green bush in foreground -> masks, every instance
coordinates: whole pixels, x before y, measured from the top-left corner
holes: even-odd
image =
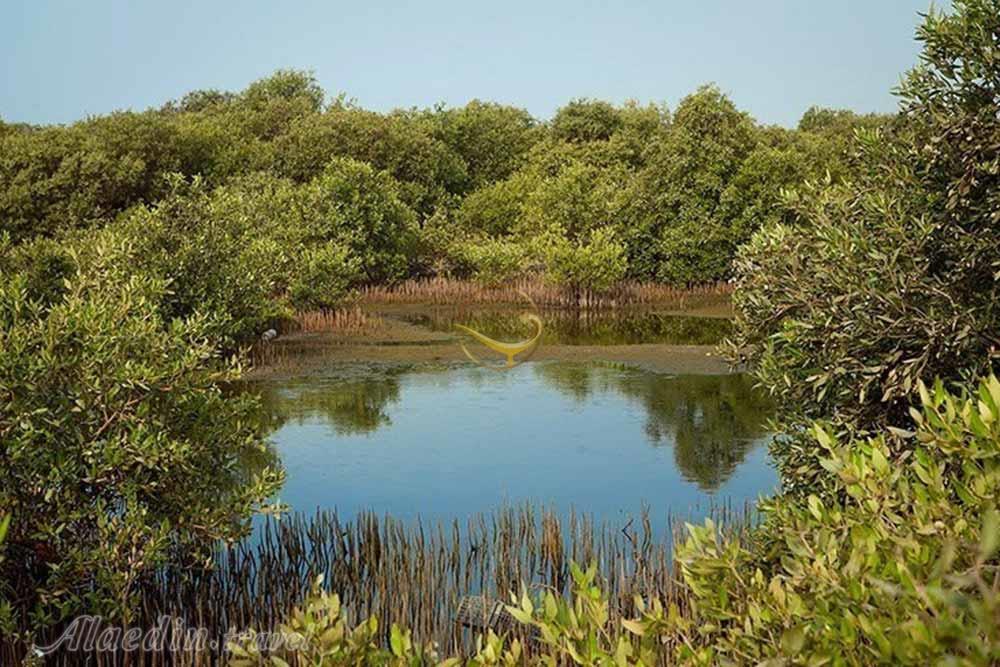
[[[747,362],[781,408],[781,432],[796,433],[813,418],[830,419],[840,431],[871,432],[906,421],[909,397],[918,380],[939,377],[948,382],[961,382],[1000,370],[1000,234],[996,234],[1000,213],[1000,156],[1000,81],[993,74],[1000,59],[1000,0],[962,0],[951,14],[930,13],[917,35],[924,45],[921,64],[908,74],[900,91],[904,112],[885,129],[859,132],[858,145],[861,166],[853,181],[842,183],[818,182],[789,195],[790,221],[761,229],[737,255],[736,270],[734,357]],[[775,450],[787,491],[815,492],[823,477],[806,440],[782,439]]]
[[[583,572],[573,566],[574,588],[571,603],[548,593],[533,601],[525,595],[507,610],[538,639],[534,647],[491,635],[482,639],[468,665],[649,665],[667,662],[701,665],[846,665],[899,664],[986,665],[1000,661],[1000,381],[992,376],[981,382],[975,395],[952,396],[939,382],[931,391],[920,385],[921,409],[912,411],[914,431],[893,431],[871,439],[840,443],[819,425],[815,429],[817,463],[827,471],[837,488],[832,500],[821,501],[816,495],[780,497],[764,504],[765,521],[751,539],[752,548],[720,536],[710,519],[704,526],[689,526],[690,536],[676,551],[683,579],[690,592],[685,612],[672,605],[666,609],[655,599],[637,605],[642,615],[617,629],[608,625],[608,602],[595,583],[596,568]],[[421,665],[438,663],[432,648],[415,645],[409,634],[393,627],[388,648],[383,648],[375,618],[350,631],[343,623],[337,598],[319,593],[281,629],[300,644],[270,664],[280,667],[285,659],[311,665]],[[267,664],[252,644],[252,637],[234,649],[233,666]],[[899,455],[901,440],[914,442]],[[439,664],[458,665],[463,661],[452,658]]]
[[[199,315],[167,321],[161,313],[163,282],[149,277],[132,277],[119,284],[111,277],[97,274],[70,282],[65,297],[48,308],[29,298],[23,276],[0,282],[0,490],[0,508],[11,517],[0,565],[0,610],[7,599],[16,618],[0,618],[0,634],[9,635],[42,629],[70,615],[84,612],[128,620],[138,583],[164,563],[193,562],[218,540],[233,540],[245,534],[248,517],[277,490],[281,474],[260,462],[267,457],[254,399],[226,394],[221,387],[238,376],[238,368],[220,359],[209,320]]]

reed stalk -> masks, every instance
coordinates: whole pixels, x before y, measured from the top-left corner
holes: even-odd
[[[205,627],[220,646],[228,630],[273,630],[307,594],[313,578],[322,574],[326,587],[339,594],[352,623],[376,614],[383,630],[395,623],[412,630],[416,641],[435,641],[443,654],[463,654],[469,650],[475,637],[456,623],[456,612],[463,597],[477,594],[508,602],[512,593],[543,587],[569,595],[569,563],[597,563],[600,584],[611,602],[610,632],[620,628],[620,619],[635,617],[634,596],[677,604],[682,612],[688,608],[688,592],[676,576],[671,547],[681,537],[682,523],[669,516],[662,530],[655,529],[647,511],[624,526],[599,523],[577,512],[564,515],[526,505],[504,508],[460,522],[408,522],[367,513],[346,521],[330,511],[263,519],[251,540],[217,550],[212,567],[166,567],[142,585],[136,627],[152,627],[162,614],[181,619],[186,627]],[[222,654],[218,650],[116,654],[59,653],[46,659],[44,664],[71,667],[79,665],[125,666],[198,665],[217,664]],[[751,507],[720,506],[708,510],[731,536],[739,537],[754,520]],[[9,640],[0,641],[0,665],[18,665],[24,656],[25,647]],[[35,640],[40,644],[58,637],[63,627],[58,625]]]

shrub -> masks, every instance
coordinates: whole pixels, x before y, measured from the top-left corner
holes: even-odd
[[[333,159],[350,159],[367,163],[378,170],[387,172],[399,182],[397,195],[409,206],[424,215],[430,215],[445,195],[461,191],[466,178],[466,170],[461,158],[432,136],[427,128],[405,115],[383,115],[342,104],[334,104],[325,113],[308,115],[293,123],[273,145],[274,173],[303,183],[318,177]]]
[[[357,278],[359,261],[356,257],[351,257],[347,249],[335,243],[330,242],[314,247],[305,248],[297,261],[298,265],[296,274],[289,287],[289,294],[292,306],[299,310],[331,309],[341,304],[350,287]]]
[[[197,179],[190,187],[176,181],[171,194],[154,207],[137,207],[90,242],[83,243],[84,271],[116,273],[124,280],[131,276],[150,276],[164,281],[168,288],[158,294],[163,319],[186,318],[200,312],[212,316],[212,339],[229,349],[254,338],[285,312],[273,297],[277,267],[255,250],[253,227],[217,213],[217,202]],[[104,251],[94,254],[87,248],[100,246]]]
[[[815,427],[814,463],[826,470],[836,488],[825,500],[816,495],[784,496],[764,504],[766,522],[754,550],[718,538],[713,524],[690,528],[690,538],[677,552],[685,581],[693,592],[692,619],[662,627],[662,632],[680,631],[688,644],[712,647],[703,664],[780,661],[801,664],[994,664],[1000,657],[1000,594],[997,590],[1000,520],[996,501],[1000,488],[1000,382],[993,376],[981,382],[975,395],[950,395],[939,382],[931,391],[919,384],[922,409],[913,411],[914,431],[894,430],[869,439],[841,443],[828,429]],[[680,658],[695,657],[683,649]]]
[[[320,175],[307,185],[300,200],[306,241],[335,241],[346,247],[358,260],[362,279],[367,283],[381,283],[399,280],[407,275],[414,254],[416,238],[416,223],[413,211],[401,201],[397,184],[389,175],[375,170],[367,164],[344,158],[331,161]]]
[[[473,192],[463,198],[456,214],[456,223],[462,230],[471,234],[495,236],[510,234],[513,230],[522,225],[529,196],[538,186],[539,180],[535,174],[521,170],[506,180],[498,181]]]
[[[47,307],[59,301],[66,291],[66,281],[75,275],[78,266],[70,251],[64,244],[51,239],[39,238],[16,246],[9,241],[9,237],[0,236],[0,280],[13,276],[20,276],[23,280],[23,286],[27,299],[37,302],[43,307]]]
[[[475,280],[486,286],[497,286],[517,278],[528,268],[529,252],[524,246],[514,241],[501,239],[476,240],[463,246],[458,250],[465,263],[470,266]]]
[[[563,237],[557,236],[543,243],[542,254],[548,279],[557,284],[569,288],[579,296],[583,290],[600,291],[608,289],[623,278],[627,269],[627,263],[624,246],[615,239],[614,231],[610,228],[604,227],[593,231],[586,240],[570,241]]]
[[[586,238],[594,229],[618,224],[619,212],[623,205],[621,194],[630,176],[626,169],[600,169],[581,160],[573,159],[552,176],[540,180],[525,202],[523,216],[514,230],[515,234],[523,238],[537,237],[544,234],[559,234],[572,243]]]
[[[570,142],[588,142],[608,139],[623,126],[623,121],[619,112],[614,106],[606,102],[595,100],[575,99],[557,111],[551,122],[552,134],[557,139]]]
[[[152,277],[135,276],[121,282],[114,275],[96,273],[73,280],[64,298],[46,310],[27,297],[24,278],[18,275],[0,286],[0,501],[11,522],[3,550],[0,596],[16,602],[16,629],[40,628],[82,611],[128,620],[139,582],[167,560],[190,562],[218,539],[231,540],[246,534],[248,514],[277,490],[281,476],[271,468],[249,470],[244,459],[265,453],[255,400],[223,393],[221,385],[237,378],[238,368],[221,360],[208,319],[200,315],[166,321],[158,306],[164,299],[165,283]]]
[[[609,601],[596,584],[596,566],[583,571],[574,562],[570,568],[573,580],[572,602],[568,602],[550,591],[538,596],[534,602],[525,592],[520,597],[514,596],[506,611],[519,623],[518,634],[532,636],[530,652],[517,637],[499,636],[491,630],[476,638],[475,651],[465,660],[453,656],[442,660],[433,646],[416,644],[411,632],[393,625],[388,633],[380,631],[377,618],[371,617],[351,629],[345,622],[340,597],[321,591],[321,578],[315,582],[310,596],[303,607],[294,610],[285,624],[278,628],[279,643],[271,636],[268,642],[282,645],[276,651],[268,652],[256,632],[250,631],[229,644],[231,666],[307,664],[319,667],[358,665],[437,665],[441,667],[473,667],[531,665],[628,665],[657,664],[667,653],[667,644],[646,628],[656,628],[677,614],[676,606],[666,612],[657,601],[643,607],[643,618],[624,622],[621,628],[608,628]]]
[[[631,263],[636,276],[676,283],[711,282],[729,277],[731,259],[746,232],[733,226],[722,214],[720,203],[725,190],[756,143],[754,123],[747,114],[738,111],[731,101],[714,87],[704,87],[680,102],[666,138],[650,148],[650,154],[632,189],[627,224]]]
[[[474,99],[462,108],[443,110],[431,115],[430,120],[433,134],[463,160],[467,178],[464,190],[471,192],[487,185],[507,178],[525,164],[529,149],[542,137],[541,130],[528,112],[522,109]]]
[[[763,228],[741,254],[737,266],[735,357],[748,360],[762,383],[780,400],[785,430],[791,432],[810,418],[829,417],[842,428],[868,430],[906,420],[906,399],[920,378],[937,377],[956,382],[998,368],[1000,315],[995,306],[1000,275],[1000,237],[994,232],[1000,215],[997,156],[987,148],[1000,138],[1000,83],[980,76],[1000,58],[994,34],[1000,30],[1000,13],[994,0],[958,2],[953,16],[930,14],[918,36],[925,44],[922,64],[905,79],[901,92],[906,113],[886,129],[859,133],[859,150],[862,161],[855,182],[842,185],[821,182],[790,196],[794,224]],[[813,464],[808,442],[782,439],[777,450],[788,489],[807,488],[824,473]]]
[[[181,168],[181,158],[176,127],[156,112],[140,113],[119,113],[80,122],[68,127],[51,127],[29,132],[12,133],[0,139],[0,232],[7,231],[15,241],[40,235],[51,236],[62,230],[91,226],[107,220],[134,203],[152,201],[167,190],[161,175]]]

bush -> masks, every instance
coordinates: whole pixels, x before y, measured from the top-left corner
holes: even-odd
[[[524,246],[514,241],[499,239],[476,240],[463,246],[458,250],[465,263],[471,267],[474,280],[486,286],[497,286],[517,278],[527,269],[530,255]]]
[[[624,621],[621,628],[608,628],[609,602],[596,583],[596,566],[583,571],[574,562],[570,568],[573,580],[573,598],[571,603],[546,591],[533,602],[525,591],[520,598],[515,595],[506,610],[521,626],[518,630],[533,637],[531,653],[527,651],[519,638],[497,635],[491,630],[485,635],[477,636],[474,653],[464,660],[455,656],[442,660],[433,646],[415,643],[411,632],[393,624],[388,634],[380,631],[377,618],[371,617],[351,629],[345,622],[339,597],[322,591],[318,578],[305,605],[293,611],[287,622],[279,627],[280,647],[270,654],[263,650],[257,634],[251,631],[229,644],[231,667],[248,667],[267,663],[269,657],[272,665],[307,664],[319,667],[358,665],[437,665],[441,667],[473,667],[531,665],[630,665],[655,664],[665,656],[664,643],[646,628],[655,628],[677,613],[675,606],[667,614],[657,601],[636,621]]]
[[[27,299],[36,302],[46,308],[61,300],[66,290],[66,281],[74,276],[77,271],[76,261],[69,249],[62,243],[50,239],[40,238],[18,245],[11,244],[8,237],[0,236],[0,280],[12,276],[18,276],[22,278]]]
[[[627,263],[624,246],[615,239],[614,231],[610,228],[604,227],[593,231],[586,240],[572,242],[563,237],[555,237],[544,243],[542,251],[547,278],[556,284],[570,288],[579,297],[582,290],[597,291],[607,290],[624,277],[627,269]]]
[[[329,242],[315,247],[305,248],[297,261],[298,265],[296,274],[289,287],[289,294],[292,306],[299,310],[330,309],[341,304],[358,274],[359,259],[351,256],[347,249],[337,244]]]
[[[463,190],[471,192],[490,184],[507,178],[524,165],[529,150],[542,136],[541,130],[528,112],[522,109],[498,104],[473,100],[463,107],[439,111],[431,115],[429,119],[434,136],[445,144],[464,161],[467,180]]]
[[[825,500],[815,495],[782,497],[764,504],[766,522],[754,551],[718,538],[713,524],[690,528],[690,538],[677,552],[684,578],[695,597],[692,618],[668,628],[682,633],[687,643],[712,647],[703,664],[780,661],[802,664],[994,664],[1000,657],[1000,597],[995,584],[1000,574],[1000,516],[996,504],[1000,486],[1000,381],[993,376],[981,382],[976,395],[951,396],[939,382],[932,391],[919,385],[922,409],[913,411],[914,432],[895,430],[867,440],[840,443],[827,429],[815,427],[814,463],[826,470],[836,488]]]
[[[621,195],[630,176],[626,169],[600,169],[581,160],[574,159],[561,168],[557,174],[540,180],[525,202],[523,216],[514,229],[515,234],[522,238],[534,238],[546,234],[559,234],[572,243],[586,238],[595,229],[619,224],[619,211],[624,205]]]
[[[273,147],[274,173],[303,183],[318,177],[333,159],[349,159],[367,163],[376,169],[388,173],[399,182],[398,196],[421,215],[430,215],[438,204],[447,194],[461,191],[467,178],[464,162],[448,146],[433,137],[428,129],[409,117],[402,115],[383,115],[337,103],[324,113],[305,116],[288,127],[287,132],[275,141]]]
[[[1000,164],[990,148],[1000,138],[1000,83],[978,76],[1000,58],[994,35],[1000,28],[996,1],[972,0],[958,3],[952,16],[931,14],[919,34],[925,45],[923,63],[906,78],[901,92],[906,113],[885,129],[859,133],[860,168],[853,184],[819,183],[790,196],[794,223],[763,228],[741,254],[737,266],[735,357],[748,360],[760,380],[778,399],[785,413],[783,429],[793,433],[810,418],[829,417],[842,429],[869,430],[906,421],[907,397],[920,378],[939,377],[953,383],[1000,368],[1000,312],[995,307],[1000,276],[1000,237],[995,233],[1000,207],[997,191]],[[777,449],[788,489],[806,488],[824,476],[808,450],[810,444],[784,438]]]
[[[495,236],[508,235],[522,224],[529,195],[538,187],[539,180],[532,172],[520,171],[507,179],[493,183],[471,193],[463,198],[455,217],[457,225],[470,234]]]
[[[107,273],[73,280],[64,298],[46,310],[27,297],[24,277],[16,276],[0,286],[0,506],[12,518],[3,551],[0,597],[16,602],[15,629],[41,628],[77,612],[128,619],[139,582],[165,562],[192,562],[218,539],[231,540],[246,534],[248,514],[277,490],[281,476],[271,468],[251,470],[244,461],[266,451],[254,400],[224,393],[220,386],[237,378],[237,367],[223,361],[212,341],[213,328],[204,316],[165,320],[157,305],[164,301],[164,281],[138,275],[122,282]]]
[[[367,164],[344,158],[331,161],[320,175],[306,186],[299,199],[305,232],[303,240],[307,242],[334,241],[343,245],[358,259],[362,280],[367,283],[383,283],[403,279],[407,274],[414,255],[416,236],[416,224],[414,212],[401,201],[397,184],[389,175],[375,170]]]
[[[138,202],[151,202],[164,193],[167,186],[161,175],[182,167],[177,127],[155,112],[141,113],[119,113],[80,122],[66,128],[52,127],[30,132],[16,132],[0,138],[0,232],[6,231],[17,241],[40,235],[51,236],[62,230],[92,226],[106,221],[122,210]]]
[[[631,193],[627,224],[631,264],[638,277],[676,283],[705,283],[729,277],[732,256],[747,232],[731,225],[721,210],[722,195],[757,142],[754,124],[748,115],[737,110],[731,101],[714,87],[705,87],[681,101],[666,139],[652,147],[644,169],[639,174]]]
[[[606,102],[596,100],[578,99],[572,101],[557,111],[551,123],[553,136],[561,141],[576,142],[586,142],[607,140],[624,125],[620,113],[614,106]]]
[[[199,312],[212,317],[212,339],[229,349],[253,339],[286,313],[281,303],[274,299],[276,275],[280,266],[255,250],[255,228],[237,219],[220,214],[220,199],[207,193],[197,179],[190,187],[176,181],[173,192],[155,207],[133,209],[91,241],[84,243],[83,272],[114,272],[123,281],[132,276],[153,277],[164,281],[168,288],[157,296],[162,300],[159,306],[165,320],[188,318]],[[95,254],[87,248],[95,245],[106,250]]]

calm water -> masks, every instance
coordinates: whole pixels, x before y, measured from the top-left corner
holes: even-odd
[[[565,511],[575,509],[609,521],[638,514],[645,505],[662,514],[696,515],[714,502],[741,504],[776,489],[777,478],[766,457],[769,437],[764,425],[770,407],[753,392],[746,376],[669,376],[603,363],[528,363],[504,373],[463,365],[407,368],[351,364],[289,381],[270,381],[257,384],[277,422],[271,438],[288,474],[280,499],[295,510],[311,512],[317,508],[335,508],[345,517],[366,509],[398,516],[448,520],[494,509],[500,504],[530,501]]]
[[[542,344],[587,345],[627,345],[649,343],[688,345],[709,345],[717,343],[730,334],[732,329],[731,320],[720,317],[695,317],[649,311],[636,311],[625,315],[615,312],[586,312],[561,310],[543,312],[545,327]],[[455,323],[463,324],[494,338],[508,340],[514,340],[529,337],[534,329],[518,318],[524,310],[485,308],[436,308],[417,314],[404,315],[403,320],[441,332],[453,332]]]

